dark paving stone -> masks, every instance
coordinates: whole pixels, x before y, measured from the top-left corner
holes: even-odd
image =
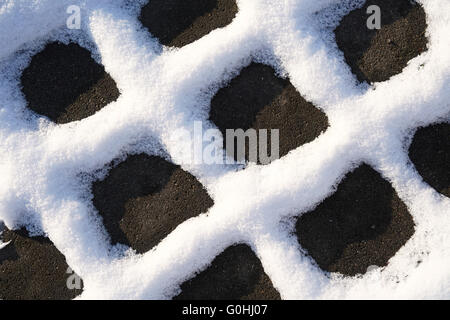
[[[425,36],[426,27],[425,13],[422,7],[417,4],[413,4],[408,0],[367,0],[363,8],[352,11],[343,18],[340,24],[335,31],[336,39],[338,46],[344,53],[345,58],[354,73],[360,81],[377,82],[388,80],[391,76],[401,73],[407,62],[426,50],[427,40]],[[378,5],[381,10],[381,30],[368,30],[367,25],[367,19],[371,16],[365,13],[369,5]]]
[[[181,47],[193,42],[208,34],[215,29],[224,27],[231,23],[238,10],[235,0],[153,0],[143,7],[139,18],[142,24],[164,45],[168,46]]]
[[[414,233],[414,222],[405,205],[388,182],[382,178],[380,174],[367,165],[363,164],[344,178],[335,193],[321,203],[316,209],[301,216],[298,220],[296,226],[297,237],[301,245],[323,270],[351,276],[358,274],[364,274],[370,265],[386,266],[389,260],[407,241]]]
[[[226,129],[241,129],[245,130],[252,128],[257,130],[264,129],[279,129],[279,157],[284,156],[290,151],[304,144],[312,141],[328,128],[328,120],[326,115],[302,97],[288,80],[277,77],[273,68],[262,64],[253,63],[241,71],[240,75],[235,78],[225,87],[219,90],[211,101],[210,120],[215,123],[224,136],[224,149],[226,142]],[[272,137],[269,133],[267,143],[267,150],[271,151],[270,142]],[[248,146],[246,146],[245,160],[249,161]],[[239,160],[235,149],[233,156],[235,160]]]
[[[416,132],[409,150],[409,155],[417,170],[424,180],[427,183],[441,193],[450,198],[450,124],[446,123],[443,123],[421,128]]]
[[[215,258],[210,267],[200,273],[192,279],[187,281],[181,285],[182,292],[173,299],[180,300],[228,300],[280,300],[280,295],[273,286],[271,281],[264,271],[260,261],[249,246],[241,244],[229,247],[222,253]]]
[[[94,61],[89,51],[73,43],[66,45],[56,42],[46,46],[44,50],[33,57],[31,63],[23,72],[21,79],[23,88],[22,90],[28,103],[28,108],[39,114],[47,117],[57,123],[61,124],[83,119],[94,114],[108,104],[116,100],[120,94],[113,79],[105,72],[104,67]]]
[[[67,273],[68,267],[65,258],[55,247],[48,238],[42,237],[30,237],[25,229],[14,231],[5,229],[1,237],[3,242],[11,241],[7,246],[0,251],[0,299],[16,300],[41,299],[72,299],[82,293],[82,281],[81,284],[81,289],[69,289],[67,286],[67,280],[72,275]]]
[[[181,223],[190,218],[206,212],[214,203],[203,187],[194,176],[184,171],[179,167],[159,157],[141,154],[129,156],[126,160],[110,170],[109,174],[104,180],[94,182],[92,188],[94,196],[93,202],[103,219],[104,224],[111,237],[113,244],[120,243],[130,246],[140,253],[144,253],[155,246]]]

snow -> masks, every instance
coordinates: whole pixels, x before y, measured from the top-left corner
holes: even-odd
[[[441,121],[450,121],[450,0],[420,0],[427,14],[429,49],[411,61],[402,73],[372,87],[358,84],[334,42],[332,30],[342,16],[364,3],[360,0],[238,0],[239,12],[232,23],[180,49],[163,48],[138,22],[139,9],[147,1],[115,0],[89,1],[15,0],[0,3],[0,120],[0,217],[9,229],[24,225],[34,234],[45,233],[65,256],[70,267],[84,279],[84,290],[80,299],[169,299],[178,292],[181,283],[206,267],[220,252],[233,243],[247,242],[259,257],[267,274],[284,299],[419,298],[450,298],[450,199],[439,194],[423,181],[408,159],[408,144],[417,127]],[[188,161],[187,155],[192,147],[172,133],[185,129],[192,133],[194,121],[202,121],[206,129],[215,126],[207,120],[210,99],[219,88],[253,60],[271,64],[281,74],[287,75],[301,94],[327,114],[331,127],[314,141],[302,146],[267,166],[252,165],[237,172],[236,166],[196,164]],[[301,251],[293,232],[292,217],[307,212],[331,194],[344,175],[362,161],[369,163],[388,180],[408,207],[416,225],[415,234],[383,269],[374,269],[362,276],[349,278],[322,273]],[[90,200],[89,186],[91,181],[106,174],[105,164],[128,153],[143,152],[164,156],[195,175],[204,185],[215,203],[209,211],[180,225],[154,249],[142,255],[109,244],[108,237]],[[122,96],[90,118],[64,125],[56,125],[28,111],[19,86],[20,74],[35,53],[53,40],[74,41],[89,49],[117,83]],[[70,30],[65,27],[67,6],[74,4],[81,6],[82,30]]]
[[[0,250],[6,247],[10,242],[11,241],[5,242],[0,241]]]

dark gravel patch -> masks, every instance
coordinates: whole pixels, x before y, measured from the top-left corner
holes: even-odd
[[[57,42],[46,45],[44,50],[34,56],[30,64],[23,72],[21,79],[23,93],[28,103],[28,108],[39,114],[47,117],[54,122],[61,124],[84,119],[94,114],[108,104],[116,100],[120,94],[113,79],[105,72],[104,67],[94,61],[89,51],[73,43],[67,45]]]
[[[215,29],[224,27],[231,23],[238,10],[235,0],[191,0],[187,1],[181,0],[153,0],[143,7],[139,19],[141,22],[163,45],[177,47],[182,47],[199,39],[206,35]]]
[[[72,274],[67,273],[68,267],[64,256],[59,252],[48,238],[42,237],[30,237],[25,229],[12,231],[5,228],[1,237],[3,242],[11,241],[7,246],[0,251],[0,299],[15,300],[37,300],[72,299],[82,293],[82,281],[81,284],[81,289],[68,289],[66,282]]]
[[[279,129],[279,157],[284,156],[290,151],[304,144],[312,141],[328,128],[328,120],[325,114],[303,98],[288,80],[277,77],[273,68],[262,64],[253,63],[247,67],[225,87],[219,90],[212,100],[209,118],[219,129],[222,133],[224,138],[224,149],[226,144],[226,129],[241,129],[245,130],[252,128],[257,130],[264,129]],[[271,150],[271,136],[269,133],[267,143],[267,150]],[[245,159],[249,161],[248,145],[246,145]],[[235,160],[239,160],[235,149],[233,156]]]
[[[417,170],[427,184],[428,184],[445,196],[450,197],[450,124],[446,123],[442,123],[420,128],[415,134],[409,150],[409,157],[414,164]]]
[[[181,223],[190,218],[206,212],[214,203],[203,187],[194,176],[184,171],[179,167],[159,157],[141,154],[129,156],[126,160],[110,170],[109,174],[104,180],[94,182],[92,188],[94,197],[93,202],[103,219],[104,224],[111,237],[112,244],[121,243],[130,246],[139,253],[143,253],[154,247]]]
[[[222,253],[215,258],[210,267],[200,273],[192,279],[187,281],[181,285],[182,292],[173,299],[178,300],[280,300],[280,295],[273,286],[271,281],[264,271],[260,261],[249,246],[242,244],[229,247]]]
[[[301,216],[298,220],[296,226],[296,232],[300,244],[322,269],[329,272],[337,272],[349,276],[366,273],[368,267],[374,265],[382,267],[387,265],[389,260],[407,241],[414,233],[414,222],[406,207],[388,181],[384,180],[379,173],[367,165],[363,164],[345,177],[334,194],[323,201],[316,209]]]
[[[426,16],[422,7],[417,4],[413,4],[408,0],[368,0],[362,8],[353,11],[343,18],[340,24],[335,31],[336,40],[339,48],[343,51],[346,60],[353,72],[361,82],[366,81],[370,83],[384,81],[397,74],[401,73],[407,62],[427,49],[427,40],[425,36],[426,26]],[[371,5],[378,5],[381,10],[381,30],[368,30],[367,21],[370,15],[366,14],[367,7]]]

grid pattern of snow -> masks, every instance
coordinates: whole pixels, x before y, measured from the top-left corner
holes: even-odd
[[[419,126],[450,119],[450,0],[420,0],[427,14],[429,50],[411,61],[402,73],[372,87],[358,84],[337,48],[332,31],[342,16],[363,4],[363,0],[238,0],[239,12],[232,23],[180,49],[163,48],[140,24],[136,16],[146,1],[116,0],[89,1],[61,0],[15,0],[0,3],[0,144],[0,218],[10,228],[26,225],[33,233],[45,233],[65,256],[69,265],[84,279],[84,291],[80,298],[166,299],[176,295],[181,283],[206,267],[220,252],[233,243],[244,242],[250,244],[276,288],[284,299],[330,298],[450,298],[450,200],[426,185],[408,159],[407,150],[414,130]],[[219,88],[253,60],[269,64],[288,77],[300,93],[326,113],[330,122],[330,128],[314,141],[265,166],[252,165],[237,172],[235,166],[215,166],[191,164],[188,160],[192,147],[172,133],[182,128],[193,132],[193,121],[202,120],[206,127],[214,127],[207,120],[210,99]],[[293,217],[310,210],[332,193],[343,176],[363,161],[369,163],[389,181],[406,204],[416,224],[415,234],[384,269],[374,269],[360,277],[344,278],[338,275],[326,275],[303,254],[293,233]],[[120,246],[110,247],[108,237],[92,204],[89,186],[91,181],[106,174],[105,164],[128,153],[143,151],[163,156],[195,175],[208,191],[215,203],[209,211],[180,225],[154,249],[140,256]],[[117,83],[122,96],[93,116],[78,122],[56,125],[29,112],[20,90],[20,74],[35,53],[42,49],[46,42],[57,40],[74,41],[90,49]],[[67,6],[74,4],[82,8],[82,30],[69,30],[65,27]]]

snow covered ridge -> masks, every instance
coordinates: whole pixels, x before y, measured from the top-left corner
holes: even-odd
[[[402,73],[371,87],[358,85],[332,39],[331,32],[338,18],[364,3],[360,0],[285,0],[238,0],[239,13],[229,26],[214,31],[197,41],[180,49],[163,48],[142,28],[137,18],[140,8],[147,1],[115,0],[90,1],[42,0],[38,1],[16,0],[0,4],[0,127],[0,176],[0,217],[9,229],[25,225],[29,231],[46,234],[66,258],[68,264],[84,281],[84,290],[80,298],[167,299],[177,294],[180,284],[212,261],[215,256],[233,243],[244,242],[250,244],[276,288],[284,299],[325,298],[450,298],[450,199],[441,195],[425,183],[409,161],[407,151],[414,130],[420,126],[450,120],[450,0],[420,0],[427,17],[429,50],[410,61]],[[191,163],[185,158],[192,146],[174,138],[171,133],[180,129],[191,131],[195,120],[213,127],[207,120],[208,103],[221,84],[229,80],[253,60],[269,64],[287,76],[302,95],[326,113],[331,127],[320,137],[266,166],[253,165],[236,173],[234,167]],[[303,256],[288,221],[290,217],[309,211],[331,194],[342,177],[361,162],[367,162],[387,179],[407,206],[416,223],[414,236],[397,253],[383,270],[375,269],[360,277],[345,278],[335,275],[328,277]],[[153,155],[161,155],[193,174],[207,189],[215,205],[207,212],[181,224],[155,248],[141,256],[130,251],[124,256],[119,248],[110,246],[106,234],[91,203],[86,181],[78,176],[83,171],[100,177],[105,174],[104,166],[127,153],[144,152]],[[56,125],[33,115],[28,111],[19,87],[20,74],[35,53],[54,40],[73,41],[91,50],[116,82],[121,93],[120,98],[89,118],[63,125]],[[81,31],[66,29],[67,7],[74,4],[80,5],[82,17]],[[323,28],[312,15],[338,3],[342,4],[322,17],[321,22],[328,21],[329,28]],[[429,252],[421,264],[417,268],[416,261],[421,252]]]

